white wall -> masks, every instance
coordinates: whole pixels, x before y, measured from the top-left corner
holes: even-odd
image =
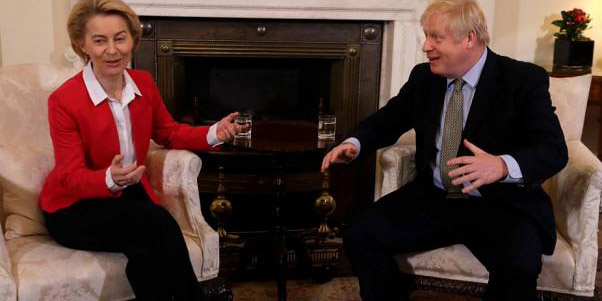
[[[553,20],[559,18],[561,10],[568,10],[574,7],[582,8],[592,16],[592,29],[585,31],[585,35],[590,37],[596,41],[593,71],[594,75],[602,75],[602,0],[478,0],[487,17],[490,33],[492,37],[491,46],[495,52],[522,60],[533,62],[551,69],[553,54],[553,34],[558,28],[548,24]],[[70,7],[70,0],[0,0],[0,65],[10,65],[29,62],[42,63],[51,63],[65,66],[69,64],[63,56],[64,49],[70,45],[66,30],[66,20]]]
[[[490,34],[490,38],[493,38],[493,31],[495,27],[494,20],[495,8],[496,4],[496,0],[477,0],[477,1],[481,7],[485,15],[487,22],[488,30]],[[500,1],[506,1],[504,0],[497,0]]]
[[[496,0],[495,7],[492,49],[496,52],[522,60],[532,62],[550,69],[552,65],[553,53],[554,34],[559,28],[550,24],[554,19],[560,19],[560,10],[569,10],[576,7],[585,10],[593,19],[590,24],[592,28],[584,31],[584,35],[595,41],[594,58],[592,69],[594,75],[602,75],[602,1],[598,0]]]
[[[2,65],[2,45],[1,41],[2,43],[1,27],[2,27],[0,22],[0,68]]]
[[[70,6],[69,0],[0,0],[0,52],[1,58],[0,63],[5,66],[23,63],[51,63],[59,65],[69,65],[63,55],[64,48],[69,44],[66,29],[66,20]]]

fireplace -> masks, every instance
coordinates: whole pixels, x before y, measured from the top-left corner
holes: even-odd
[[[382,22],[337,20],[280,20],[142,17],[144,33],[139,49],[134,58],[134,67],[147,70],[153,74],[168,108],[176,120],[193,124],[212,124],[231,111],[252,111],[256,120],[289,120],[316,121],[320,110],[335,114],[337,118],[336,138],[340,142],[363,118],[378,109],[380,64],[382,49]],[[337,200],[338,206],[334,220],[344,224],[356,203],[372,201],[375,164],[374,157],[368,157],[351,166],[338,166],[332,170],[332,193]],[[210,165],[205,165],[202,173],[217,171],[206,170]]]
[[[326,110],[337,114],[337,141],[341,140],[361,120],[376,110],[397,92],[415,64],[425,59],[420,49],[421,32],[417,16],[428,5],[428,0],[363,1],[329,0],[318,1],[312,0],[285,1],[273,0],[256,1],[246,0],[174,0],[169,2],[156,0],[126,0],[142,18],[145,31],[139,50],[134,59],[134,67],[148,70],[154,75],[167,106],[177,120],[194,124],[210,124],[231,109],[253,111],[260,119],[315,120],[322,101]],[[379,187],[379,179],[375,179],[376,160],[374,155],[352,165],[338,165],[331,173],[331,191],[337,200],[334,220],[343,224],[349,217],[352,209],[358,203],[372,201],[374,187]],[[205,160],[199,184],[199,190],[212,191],[217,189],[215,168],[218,160]],[[270,227],[266,220],[250,219],[251,228],[242,218],[240,225],[229,225],[233,231],[260,230]],[[315,227],[316,217],[302,218],[298,215],[291,223],[291,227],[306,228],[308,220]],[[315,177],[300,173],[303,182],[312,187]],[[312,201],[316,195],[310,192],[292,197]],[[311,209],[298,207],[293,212],[312,215]],[[204,208],[205,217],[211,221],[208,208]],[[269,178],[258,183],[271,183]],[[206,195],[202,202],[211,202]],[[238,197],[231,195],[233,201]]]

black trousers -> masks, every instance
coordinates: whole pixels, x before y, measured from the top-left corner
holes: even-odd
[[[202,300],[200,289],[190,261],[184,238],[176,221],[164,208],[153,203],[147,195],[142,186],[139,184],[127,187],[120,198],[82,199],[71,206],[52,213],[44,213],[47,227],[50,234],[59,244],[74,249],[124,253],[127,258],[126,275],[138,300]]]
[[[539,226],[525,214],[492,201],[485,198],[447,199],[445,191],[434,188],[426,192],[411,183],[385,196],[357,215],[352,221],[344,237],[345,247],[353,268],[359,279],[362,300],[407,300],[411,289],[410,282],[401,275],[392,256],[399,254],[430,250],[455,244],[464,244],[487,269],[490,275],[484,300],[535,300],[536,284],[542,265],[542,251]]]

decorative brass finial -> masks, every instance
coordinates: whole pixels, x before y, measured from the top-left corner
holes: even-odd
[[[223,166],[220,166],[219,169],[218,181],[217,196],[212,202],[210,208],[211,213],[213,217],[217,218],[218,222],[218,227],[217,232],[220,238],[224,238],[228,236],[227,232],[225,229],[225,223],[232,211],[232,207],[231,203],[225,196],[225,189],[223,184],[224,178],[224,170]]]
[[[314,209],[317,214],[322,217],[322,221],[318,229],[318,233],[323,234],[329,234],[331,231],[327,223],[328,216],[332,214],[336,208],[336,202],[334,198],[328,193],[329,185],[329,174],[327,170],[324,174],[322,185],[322,189],[324,190],[321,194],[316,200],[314,204]]]

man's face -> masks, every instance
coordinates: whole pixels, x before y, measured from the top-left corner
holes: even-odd
[[[431,71],[435,74],[446,77],[455,78],[463,76],[470,69],[471,63],[469,50],[472,43],[469,40],[468,36],[463,38],[459,39],[449,30],[448,23],[448,15],[439,13],[433,15],[427,20],[423,26],[426,38],[422,49],[426,54],[430,64]]]

